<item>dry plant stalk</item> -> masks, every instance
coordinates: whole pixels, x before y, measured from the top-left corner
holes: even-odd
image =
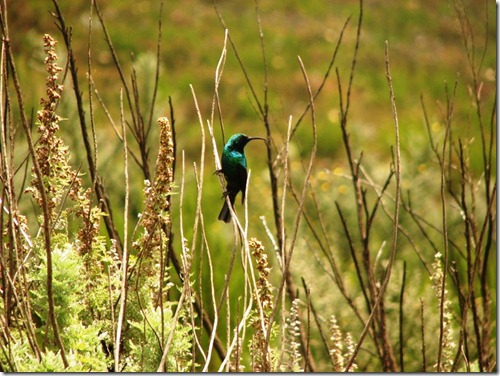
[[[253,319],[254,334],[251,341],[252,365],[252,372],[271,372],[273,360],[272,354],[266,340],[266,336],[264,329],[270,328],[270,317],[273,310],[273,303],[272,286],[269,280],[269,276],[271,269],[269,265],[263,244],[255,238],[251,238],[248,243],[257,264],[256,268],[259,274],[259,278],[256,282],[256,291],[254,291],[254,300],[258,300],[257,305],[258,309],[262,308],[262,312],[257,312],[257,317]]]
[[[46,81],[46,88],[47,98],[42,98],[40,102],[43,108],[37,112],[38,131],[41,135],[36,150],[36,156],[43,178],[43,184],[40,184],[40,178],[35,174],[32,182],[32,186],[27,189],[33,196],[39,205],[42,206],[41,189],[45,189],[52,228],[56,225],[56,221],[58,214],[57,208],[61,205],[64,199],[66,190],[70,191],[69,196],[76,204],[74,210],[76,214],[82,221],[82,225],[78,233],[80,254],[84,255],[91,252],[94,239],[98,234],[101,215],[100,209],[92,206],[92,192],[91,188],[83,189],[80,175],[69,164],[69,152],[63,141],[58,135],[60,118],[55,111],[63,89],[63,85],[58,84],[59,74],[63,69],[57,65],[58,57],[55,50],[57,42],[47,33],[44,38],[46,57],[44,63],[49,74]]]
[[[162,230],[167,228],[170,222],[170,202],[168,198],[170,195],[174,178],[173,174],[174,150],[172,131],[169,120],[165,117],[158,118],[158,124],[160,128],[159,142],[160,146],[156,163],[156,169],[155,180],[152,184],[146,180],[145,184],[144,193],[146,198],[145,209],[141,216],[140,224],[144,229],[144,233],[140,240],[138,246],[148,254],[143,256],[150,256],[152,251],[165,244],[168,240]]]
[[[63,196],[62,190],[69,186],[75,175],[72,173],[67,161],[69,155],[67,148],[63,145],[63,141],[57,136],[60,118],[55,111],[63,89],[62,85],[58,84],[59,74],[62,69],[57,64],[58,57],[55,50],[56,41],[49,35],[45,34],[43,38],[46,57],[44,61],[45,67],[48,74],[46,81],[46,88],[47,98],[43,98],[39,101],[43,108],[37,112],[38,130],[40,137],[36,150],[35,157],[40,168],[41,176],[35,175],[31,183],[33,185],[27,189],[33,196],[41,208],[43,206],[41,190],[44,190],[48,199],[47,204],[50,214],[50,225],[52,226],[57,214],[56,209],[59,205]]]
[[[124,164],[125,191],[124,210],[124,222],[123,229],[124,235],[122,259],[120,267],[121,281],[121,288],[119,302],[118,321],[117,319],[116,326],[114,348],[114,371],[117,372],[120,370],[120,355],[122,340],[122,331],[125,321],[126,310],[128,291],[128,269],[129,265],[128,242],[128,224],[129,202],[130,189],[129,188],[129,171],[126,131],[125,132],[123,105],[123,95],[121,90],[120,93],[120,104],[121,124],[123,136]]]
[[[140,250],[141,266],[137,271],[138,275],[149,276],[159,275],[158,291],[152,292],[157,295],[156,304],[163,309],[163,303],[166,298],[163,287],[166,280],[166,269],[165,256],[169,249],[169,236],[168,232],[171,225],[171,211],[169,198],[171,194],[174,177],[173,166],[175,159],[174,142],[172,128],[168,118],[162,116],[157,120],[159,127],[159,149],[155,169],[155,179],[153,183],[145,180],[144,194],[146,199],[144,211],[141,215],[139,224],[143,229],[143,234],[133,245]],[[173,337],[173,329],[169,336],[167,347]],[[162,357],[161,367],[164,367],[166,357]],[[176,311],[176,320],[179,315]],[[162,342],[164,335],[162,330]]]
[[[285,343],[286,363],[280,365],[280,371],[286,371],[299,372],[304,371],[301,367],[302,360],[303,358],[301,352],[301,323],[299,313],[299,309],[300,299],[294,299],[291,304],[289,315],[286,319],[285,328],[286,332],[284,340]]]
[[[55,51],[56,41],[46,33],[43,38],[46,57],[44,61],[45,67],[48,74],[46,81],[46,88],[47,98],[42,98],[40,102],[43,108],[37,112],[38,130],[42,135],[33,155],[34,160],[33,173],[34,177],[31,187],[27,189],[33,196],[43,211],[43,226],[45,242],[47,277],[47,290],[49,319],[47,323],[52,325],[55,341],[59,347],[64,366],[68,368],[68,362],[60,334],[56,317],[53,292],[52,269],[52,253],[50,237],[57,216],[56,209],[61,203],[66,189],[77,178],[77,174],[73,172],[68,164],[68,152],[62,141],[56,134],[59,129],[58,123],[60,118],[55,112],[63,87],[57,83],[61,69],[56,62],[58,57]],[[30,131],[25,129],[28,134]]]
[[[330,331],[331,335],[330,339],[329,352],[331,358],[332,358],[334,367],[333,372],[341,372],[345,371],[345,362],[350,359],[355,349],[355,344],[350,333],[347,333],[345,337],[343,336],[335,315],[332,315],[330,319]],[[346,371],[353,372],[357,369],[357,364],[353,362],[349,369]]]
[[[452,326],[453,316],[450,306],[451,306],[451,302],[448,297],[448,290],[446,289],[442,290],[443,280],[446,276],[443,270],[442,260],[441,262],[442,255],[439,253],[435,253],[435,261],[433,264],[433,273],[430,277],[432,281],[432,286],[435,291],[438,302],[438,307],[443,310],[443,315],[441,323],[442,337],[440,344],[441,351],[438,358],[437,363],[433,366],[440,372],[452,372],[454,365],[454,354],[456,346],[455,342],[453,340],[453,330]]]

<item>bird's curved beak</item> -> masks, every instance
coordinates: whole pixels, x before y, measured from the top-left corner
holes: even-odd
[[[253,140],[264,140],[262,141],[266,142],[266,144],[269,144],[269,140],[265,138],[259,137],[250,137],[248,138],[248,142],[249,142]]]

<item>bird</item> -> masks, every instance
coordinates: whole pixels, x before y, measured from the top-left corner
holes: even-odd
[[[247,179],[247,161],[244,153],[244,149],[248,142],[255,140],[264,140],[267,144],[267,139],[259,137],[250,137],[242,133],[238,133],[231,136],[225,145],[222,154],[221,161],[222,169],[216,172],[222,172],[227,183],[226,190],[223,194],[224,202],[223,206],[219,214],[218,219],[228,224],[230,220],[230,212],[226,198],[228,195],[231,205],[233,205],[237,195],[241,190],[242,194],[242,203],[244,203]]]

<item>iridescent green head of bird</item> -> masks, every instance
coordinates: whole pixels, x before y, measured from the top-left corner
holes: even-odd
[[[267,142],[267,139],[259,137],[250,137],[244,134],[240,133],[231,136],[229,140],[227,142],[224,148],[228,150],[229,151],[236,151],[242,153],[247,143],[253,140],[257,140],[259,139],[264,141]]]

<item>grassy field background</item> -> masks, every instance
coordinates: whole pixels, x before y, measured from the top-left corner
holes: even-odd
[[[457,99],[470,104],[455,108],[456,123],[467,123],[471,113],[470,90],[471,74],[453,1],[414,1],[400,2],[368,1],[365,7],[358,60],[352,89],[351,136],[361,151],[370,147],[371,166],[386,162],[390,157],[389,149],[393,141],[392,122],[384,64],[384,41],[389,41],[393,77],[401,126],[402,153],[412,164],[404,173],[410,178],[425,168],[429,150],[423,147],[427,140],[420,99],[421,94],[426,101],[434,129],[441,127],[446,85],[451,89],[458,79]],[[270,117],[275,135],[285,139],[288,116],[299,117],[307,103],[307,95],[297,60],[298,55],[304,61],[313,87],[318,86],[324,76],[343,25],[351,16],[335,65],[347,85],[355,37],[358,7],[358,1],[286,1],[279,5],[264,2],[258,5],[264,35],[267,58]],[[201,141],[197,117],[189,85],[196,91],[202,112],[208,116],[212,101],[215,68],[219,59],[225,33],[212,3],[207,1],[166,2],[162,13],[161,68],[155,117],[169,114],[168,97],[172,98],[178,125],[177,134],[178,150],[185,150],[187,160],[196,160]],[[160,3],[139,0],[135,3],[106,1],[99,5],[126,77],[130,77],[132,67],[136,68],[144,109],[150,101],[154,80]],[[25,1],[11,5],[12,44],[19,55],[21,85],[42,81],[45,73],[40,63],[43,53],[40,36],[44,32],[57,32],[49,1]],[[251,79],[258,90],[264,85],[264,69],[255,6],[252,2],[236,1],[217,4]],[[229,52],[220,89],[223,115],[228,134],[242,132],[258,136],[264,135],[251,95],[234,54]],[[318,172],[345,171],[345,157],[341,145],[337,84],[333,71],[316,103],[318,130]],[[477,34],[477,49],[484,47],[486,30],[488,44],[481,71],[482,97],[488,100],[494,97],[496,73],[494,6],[487,2],[479,8],[464,1],[468,16]],[[119,120],[119,77],[95,15],[92,37],[92,61],[94,82],[115,120]],[[88,15],[90,6],[86,0],[70,4],[62,3],[61,8],[73,30],[73,42],[81,79],[85,78],[88,43]],[[114,182],[122,172],[112,161],[121,145],[111,146],[107,140],[116,137],[103,112],[98,107],[95,114],[100,146],[100,170]],[[253,158],[251,150],[248,155],[255,180],[254,188],[265,185],[259,172],[265,165],[263,158]],[[36,84],[25,93],[29,108],[36,108],[45,88]],[[312,144],[308,129],[300,127],[296,152],[305,154]],[[80,140],[78,132],[69,131],[73,126],[69,124],[61,128],[66,142],[77,150]],[[215,178],[207,188],[207,211],[220,199]],[[76,110],[72,98],[63,98],[64,118],[75,118]],[[474,152],[471,156],[471,165],[481,169],[481,156]],[[264,198],[262,204],[270,206],[265,191],[253,196]],[[476,131],[465,125],[456,127],[458,132]],[[80,163],[85,157],[74,152],[75,163]],[[207,170],[213,170],[213,160],[207,159]],[[485,13],[490,21],[485,25]]]

